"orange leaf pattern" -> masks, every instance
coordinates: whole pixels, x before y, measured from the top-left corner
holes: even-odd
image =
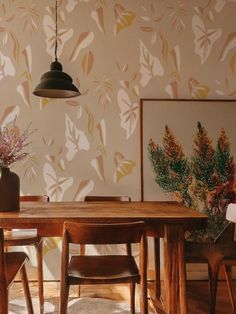
[[[129,11],[126,10],[122,5],[118,4],[117,3],[114,7],[114,12],[116,20],[115,29],[115,34],[117,34],[121,31],[132,25],[133,22],[136,16],[133,12]]]

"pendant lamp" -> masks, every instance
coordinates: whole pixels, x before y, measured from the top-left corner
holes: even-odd
[[[68,98],[75,97],[80,95],[80,93],[76,86],[73,83],[72,78],[68,74],[64,72],[61,64],[58,60],[57,55],[57,41],[58,37],[57,22],[57,0],[55,2],[55,61],[52,62],[50,66],[50,70],[41,76],[41,80],[39,84],[35,88],[33,92],[34,95],[46,98]]]

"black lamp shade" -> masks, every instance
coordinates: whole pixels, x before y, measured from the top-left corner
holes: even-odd
[[[80,93],[76,86],[73,83],[72,79],[67,73],[63,72],[61,63],[57,62],[59,61],[55,61],[51,63],[50,67],[50,71],[47,72],[41,76],[41,80],[40,82],[35,88],[33,92],[34,95],[46,98],[68,98],[75,97],[80,95]]]

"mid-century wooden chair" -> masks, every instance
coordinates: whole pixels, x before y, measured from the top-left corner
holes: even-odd
[[[28,256],[23,252],[10,252],[4,253],[4,237],[3,230],[4,229],[0,228],[0,314],[8,314],[8,290],[15,278],[18,272],[20,272],[27,304],[28,313],[33,314],[33,309],[28,282],[25,266],[26,261],[28,260]]]
[[[131,201],[131,198],[128,196],[117,196],[97,195],[87,195],[86,197],[85,195],[84,201],[89,202],[129,202]],[[128,255],[132,255],[132,251],[131,244],[127,243],[126,246],[126,251]],[[85,245],[81,244],[80,247],[80,255],[85,255]],[[80,296],[81,292],[81,288],[79,285],[78,290],[78,296]],[[130,289],[130,294],[132,293],[132,289]]]
[[[185,259],[186,263],[208,263],[209,285],[209,300],[210,306],[209,313],[214,314],[215,312],[217,288],[218,275],[220,266],[222,265],[226,276],[227,284],[231,302],[235,314],[235,304],[232,289],[232,285],[230,279],[231,266],[236,264],[236,242],[233,240],[234,236],[234,223],[229,223],[217,238],[211,243],[201,243],[191,242],[185,241]]]
[[[99,201],[104,202],[130,202],[131,200],[132,199],[128,196],[103,196],[87,195],[86,197],[85,195],[84,201],[93,202]],[[126,247],[127,254],[130,254],[131,256],[131,245],[129,244],[127,244]],[[80,250],[80,254],[83,255],[84,255],[85,251],[85,245],[81,245]]]
[[[60,307],[59,314],[67,314],[67,305],[70,285],[112,284],[121,283],[128,283],[132,284],[131,308],[131,313],[135,314],[135,283],[141,283],[141,313],[144,314],[148,313],[147,298],[147,263],[146,259],[147,253],[147,248],[145,232],[145,226],[144,222],[140,222],[113,224],[93,224],[69,222],[65,222],[63,232],[61,267]],[[72,256],[69,261],[69,243],[80,244],[112,244],[139,243],[140,261],[140,270],[138,267],[133,256],[129,255],[80,255]]]
[[[42,253],[43,247],[43,239],[37,235],[37,230],[30,232],[23,230],[19,230],[15,231],[7,230],[4,235],[5,240],[4,244],[6,248],[14,246],[25,246],[32,245],[36,248],[37,262],[38,269],[37,267],[38,283],[39,294],[40,310],[41,314],[44,312],[44,303],[43,280],[43,251]],[[24,196],[20,196],[20,202],[49,202],[49,197],[45,195],[26,195]]]

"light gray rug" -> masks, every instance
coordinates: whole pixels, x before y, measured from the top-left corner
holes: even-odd
[[[83,314],[130,314],[129,304],[123,303],[119,303],[119,302],[106,299],[96,298],[81,298],[79,299],[73,299],[68,302],[68,314],[78,314],[76,313]],[[25,301],[22,297],[22,299],[14,299],[10,301],[9,314],[28,314]],[[58,306],[46,300],[45,305],[45,314],[54,313],[58,313]],[[38,298],[33,298],[34,313],[37,314],[39,313],[38,304]],[[135,313],[140,313],[139,311]]]

